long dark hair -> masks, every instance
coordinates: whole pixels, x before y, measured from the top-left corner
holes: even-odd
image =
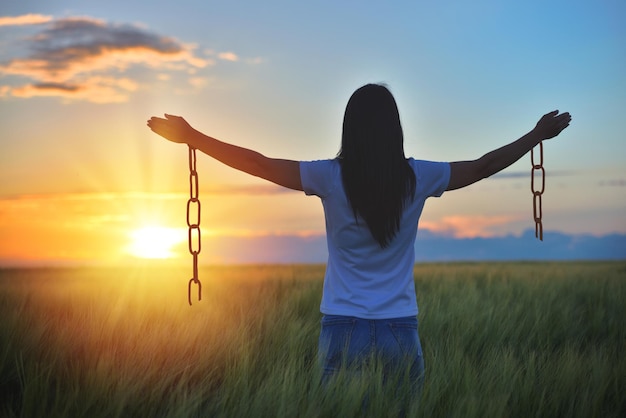
[[[416,189],[416,179],[413,171],[405,158],[403,146],[403,133],[396,103],[392,94],[384,85],[368,84],[356,90],[348,101],[344,116],[341,149],[338,154],[344,187],[356,219],[361,216],[375,239],[383,249],[387,247],[399,229],[402,212],[408,199],[412,199]]]

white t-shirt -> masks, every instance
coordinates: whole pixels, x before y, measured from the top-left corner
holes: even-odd
[[[418,314],[413,275],[415,256],[414,244],[419,220],[426,198],[441,196],[448,186],[450,175],[450,163],[424,161],[408,158],[409,163],[416,175],[416,187],[414,200],[404,208],[399,230],[388,246],[383,249],[373,237],[363,218],[356,223],[353,211],[344,192],[340,165],[338,159],[300,162],[301,182],[306,194],[320,197],[324,208],[328,251],[328,260],[320,309],[323,314],[351,316],[368,319],[380,319],[413,316]]]

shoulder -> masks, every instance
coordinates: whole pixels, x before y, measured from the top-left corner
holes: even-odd
[[[422,160],[415,159],[411,157],[406,160],[416,173],[416,175],[424,176],[433,175],[439,175],[444,174],[450,170],[450,164],[446,162]]]
[[[420,188],[425,190],[428,195],[435,196],[440,196],[448,185],[450,177],[450,163],[446,162],[431,161],[425,160],[417,160],[413,158],[409,158],[407,161],[414,171],[416,176],[416,179]]]
[[[329,169],[334,166],[339,164],[338,159],[326,159],[318,160],[304,161],[300,161],[300,167],[307,167],[307,169]]]
[[[325,159],[327,160],[300,161],[300,173],[303,189],[307,195],[316,195],[323,197],[331,191],[337,178],[340,174],[340,165],[338,159]]]
[[[300,161],[301,176],[316,176],[340,171],[340,165],[338,159],[326,159],[324,160]]]

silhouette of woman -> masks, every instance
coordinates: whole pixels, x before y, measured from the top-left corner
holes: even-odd
[[[426,199],[432,196],[441,196],[444,191],[462,188],[492,175],[513,164],[541,141],[557,136],[572,121],[569,113],[552,112],[545,114],[531,131],[517,140],[471,161],[433,162],[406,158],[403,149],[403,133],[395,99],[384,85],[368,84],[356,90],[349,100],[344,115],[341,149],[336,158],[318,161],[298,161],[268,158],[257,152],[226,143],[205,135],[191,127],[182,117],[165,114],[165,118],[152,117],[147,123],[151,130],[171,141],[187,144],[231,167],[288,188],[321,198],[325,213],[328,255],[321,305],[322,318],[318,352],[325,380],[337,373],[344,364],[357,369],[373,355],[379,356],[385,363],[385,370],[407,369],[412,382],[419,388],[422,384],[424,364],[418,331],[417,315],[418,311],[413,277],[414,247],[419,218]]]

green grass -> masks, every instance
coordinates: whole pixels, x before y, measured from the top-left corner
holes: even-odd
[[[378,366],[360,378],[341,375],[325,389],[318,386],[319,373],[315,366],[323,266],[251,266],[206,268],[200,271],[204,298],[189,308],[185,299],[189,269],[135,267],[127,269],[0,269],[0,417],[245,417],[283,416],[304,417],[397,416],[402,410],[409,416],[438,417],[626,417],[626,263],[478,263],[417,265],[415,271],[421,336],[426,362],[426,378],[423,396],[405,405],[399,401],[411,392],[401,381],[382,383]]]

